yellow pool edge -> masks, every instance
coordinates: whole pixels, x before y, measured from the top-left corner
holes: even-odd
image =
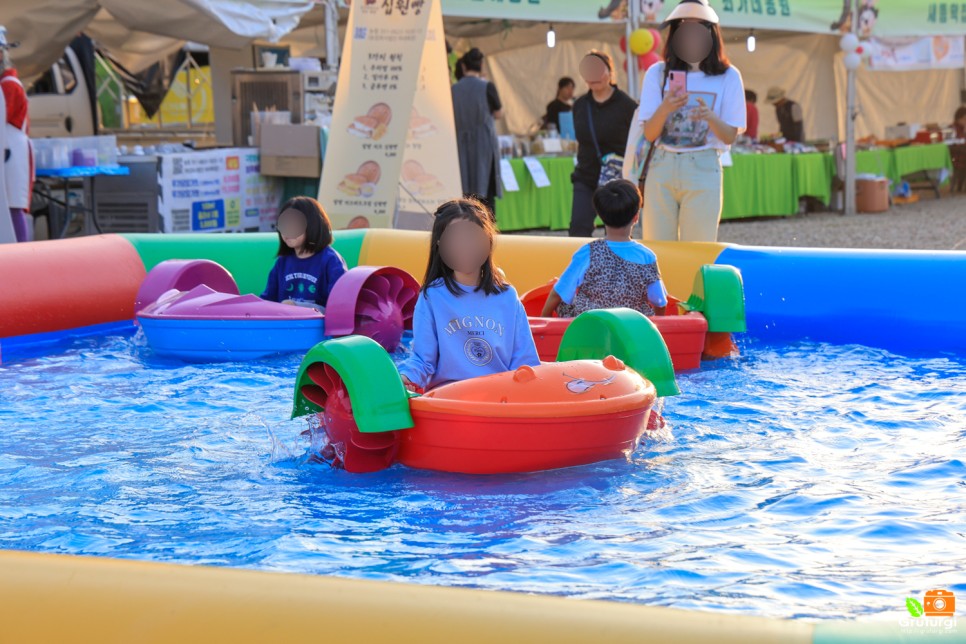
[[[576,643],[605,642],[614,644],[652,642],[683,644],[714,641],[719,644],[812,643],[812,624],[729,614],[701,613],[607,601],[582,600],[515,593],[202,566],[194,566],[89,557],[0,551],[0,604],[4,616],[0,640],[14,642],[123,642],[229,641],[234,643],[309,640],[404,643],[451,642],[490,644],[510,641]]]

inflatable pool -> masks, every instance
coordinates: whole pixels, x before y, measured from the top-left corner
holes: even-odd
[[[959,297],[959,284],[966,283],[966,255],[960,252],[880,251],[740,247],[717,243],[648,242],[655,252],[670,293],[690,293],[699,268],[705,265],[734,266],[743,278],[747,336],[768,342],[807,340],[840,344],[853,343],[899,351],[966,352],[966,335],[959,332],[966,317],[966,298]],[[5,281],[0,288],[0,304],[7,312],[0,320],[0,348],[13,348],[19,341],[43,341],[42,333],[73,332],[97,325],[129,322],[134,319],[134,300],[147,271],[167,259],[206,259],[219,263],[231,273],[243,294],[260,292],[273,262],[277,236],[266,234],[233,235],[108,235],[5,247],[0,255],[0,275],[30,274],[32,279]],[[504,236],[499,239],[494,258],[520,293],[545,285],[553,276],[561,273],[583,240],[558,237]],[[394,266],[416,276],[424,273],[428,234],[410,231],[356,230],[337,231],[334,245],[350,266]],[[915,305],[898,305],[896,292],[915,294]]]
[[[397,462],[419,469],[476,474],[529,472],[568,467],[628,456],[638,445],[657,397],[679,394],[667,349],[655,325],[639,313],[626,309],[588,312],[573,320],[561,342],[558,361],[444,385],[421,395],[408,395],[391,360],[378,345],[360,336],[320,343],[304,358],[296,383],[293,416],[315,413],[326,433],[333,460],[351,473],[381,471]]]
[[[327,636],[371,640],[393,639],[486,641],[527,640],[638,642],[648,638],[663,642],[894,642],[933,641],[935,636],[864,623],[811,623],[626,604],[380,582],[96,558],[1,551],[0,556],[0,600],[7,610],[3,633],[14,641],[164,641],[206,638],[250,642],[305,636],[304,614],[325,625]],[[966,255],[959,253],[752,248],[715,244],[652,243],[671,293],[687,293],[701,265],[729,265],[738,268],[744,281],[747,335],[776,352],[801,340],[879,347],[911,354],[966,353],[966,299],[960,296],[966,277]],[[136,294],[148,271],[168,259],[207,259],[223,265],[233,276],[241,293],[259,292],[274,258],[275,234],[178,236],[112,235],[0,247],[0,360],[7,361],[67,335],[96,334],[133,325]],[[582,240],[509,236],[499,239],[496,260],[521,293],[537,287],[562,271]],[[338,232],[334,244],[350,265],[393,265],[419,276],[424,268],[428,236],[421,233],[374,230]],[[915,303],[901,304],[895,294],[908,294]],[[49,619],[51,605],[57,606],[58,619]],[[64,409],[62,420],[70,422],[70,411]],[[307,489],[317,481],[299,481]]]

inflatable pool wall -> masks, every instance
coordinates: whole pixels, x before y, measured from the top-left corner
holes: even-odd
[[[555,641],[562,644],[592,641],[681,644],[704,642],[753,644],[766,642],[833,644],[934,642],[935,636],[899,630],[898,626],[845,622],[810,623],[607,602],[243,570],[6,551],[0,550],[0,605],[4,606],[3,641],[231,641],[236,644],[304,638],[309,624],[324,624],[326,637],[365,641],[424,642],[457,640],[468,643]],[[748,248],[718,244],[652,243],[671,292],[686,300],[697,269],[704,264],[734,265],[743,274],[749,335],[771,341],[811,340],[858,343],[906,351],[963,351],[966,347],[966,253]],[[230,270],[243,292],[260,292],[273,261],[278,238],[272,234],[239,235],[113,235],[0,246],[0,350],[18,342],[36,343],[39,338],[133,320],[135,295],[146,271],[165,259],[213,259]],[[521,293],[559,274],[584,239],[504,236],[499,241],[496,259]],[[350,265],[396,265],[419,277],[423,273],[428,240],[426,233],[373,230],[337,232],[335,246]],[[49,618],[54,605],[58,619]]]
[[[712,243],[651,242],[670,292],[685,301],[689,296],[695,275],[703,264],[732,265],[740,271],[744,281],[748,336],[778,342],[809,340],[836,343],[853,343],[901,351],[966,351],[966,252],[883,251],[746,247]],[[242,292],[261,293],[277,247],[277,236],[267,233],[236,235],[109,235],[4,246],[0,252],[0,339],[49,332],[133,319],[133,300],[146,271],[166,259],[212,259],[229,269]],[[499,239],[495,259],[521,294],[563,272],[571,256],[586,240],[572,238],[506,235]],[[349,265],[396,265],[420,279],[424,271],[429,234],[421,232],[382,230],[337,231],[334,244]]]
[[[179,642],[230,642],[240,644],[305,640],[310,630],[323,627],[326,641],[415,643],[458,642],[466,644],[553,642],[560,644],[603,642],[610,644],[873,644],[924,644],[939,641],[932,633],[901,632],[898,626],[848,622],[811,623],[718,613],[706,613],[609,601],[580,600],[515,593],[202,566],[191,566],[100,558],[0,551],[0,605],[4,606],[3,642],[137,642],[144,644]],[[57,619],[51,619],[51,606],[56,607]]]

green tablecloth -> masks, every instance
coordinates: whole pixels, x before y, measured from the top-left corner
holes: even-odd
[[[565,157],[542,157],[538,159],[544,168],[551,183],[547,188],[537,188],[522,159],[510,159],[520,190],[516,192],[504,191],[504,198],[496,200],[495,208],[497,224],[501,231],[508,231],[532,229],[542,229],[561,230],[569,228],[573,191],[570,178],[575,166],[575,159],[571,156]]]
[[[894,165],[897,177],[901,178],[927,170],[952,170],[952,164],[949,146],[945,144],[934,144],[932,145],[919,145],[897,148],[893,151],[894,155]]]
[[[798,209],[798,199],[795,193],[795,184],[792,156],[783,154],[763,155],[752,155],[732,154],[733,165],[724,169],[723,185],[724,197],[722,220],[769,215],[793,215]]]
[[[826,204],[830,202],[832,181],[836,173],[834,156],[816,153],[796,155],[777,154],[757,155],[732,154],[733,166],[724,169],[724,189],[723,220],[763,216],[788,216],[798,212],[800,197],[813,196]],[[569,228],[572,194],[570,178],[574,165],[573,157],[549,157],[539,159],[551,181],[551,187],[537,189],[520,158],[510,161],[521,190],[507,194],[495,204],[498,227],[504,231],[539,229],[563,230]],[[882,175],[897,183],[904,177],[925,170],[952,169],[949,147],[944,144],[910,146],[902,148],[861,151],[856,154],[857,173]]]
[[[796,194],[800,197],[813,197],[819,200],[827,206],[831,199],[832,180],[836,171],[834,157],[830,154],[810,153],[793,156],[793,166]]]
[[[887,177],[893,184],[898,183],[899,178],[896,174],[895,161],[893,150],[886,149],[857,151],[856,155],[856,173],[860,175],[865,174],[869,174]]]
[[[722,219],[732,219],[770,215],[791,215],[797,213],[799,196],[814,196],[828,203],[831,187],[830,161],[820,154],[796,156],[777,154],[772,155],[733,155],[733,166],[724,169],[724,201]],[[551,182],[551,186],[539,189],[534,184],[522,160],[513,158],[510,162],[520,188],[518,192],[504,192],[504,198],[496,200],[497,223],[501,231],[536,229],[566,230],[569,226],[572,196],[570,177],[574,167],[573,157],[546,157],[539,159]]]
[[[953,169],[949,148],[945,143],[926,145],[914,145],[892,149],[884,149],[860,151],[856,155],[856,174],[873,174],[887,177],[894,184],[898,184],[905,177],[927,170]]]

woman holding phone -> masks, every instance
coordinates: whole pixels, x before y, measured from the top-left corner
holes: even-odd
[[[705,0],[682,0],[665,21],[664,27],[669,27],[663,54],[665,62],[649,67],[643,83],[639,114],[647,140],[656,146],[646,177],[642,223],[644,240],[715,241],[722,207],[722,169],[720,157],[747,126],[743,84],[740,72],[727,61],[717,15]]]

